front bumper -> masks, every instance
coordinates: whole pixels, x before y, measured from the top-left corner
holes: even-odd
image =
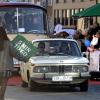
[[[89,72],[85,72],[87,73],[69,73],[68,75],[68,73],[65,75],[73,77],[72,78],[72,80],[68,81],[53,81],[52,78],[54,76],[66,76],[64,75],[55,75],[49,74],[48,76],[48,74],[34,75],[33,76],[32,78],[31,76],[31,80],[35,82],[35,83],[47,85],[68,85],[79,84],[85,81],[86,79],[87,81],[90,77],[90,76]]]

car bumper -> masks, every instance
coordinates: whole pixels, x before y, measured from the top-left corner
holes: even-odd
[[[87,81],[90,77],[90,74],[88,73],[83,73],[79,74],[74,74],[70,77],[72,77],[72,80],[68,81],[53,81],[52,79],[53,75],[50,77],[51,76],[47,77],[48,75],[45,74],[41,77],[37,76],[39,77],[34,76],[36,77],[31,77],[31,80],[35,82],[35,83],[47,85],[68,85],[79,84],[85,81],[86,79]]]

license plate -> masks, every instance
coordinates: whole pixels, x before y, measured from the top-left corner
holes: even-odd
[[[64,81],[72,81],[72,77],[70,76],[53,76],[52,79],[52,81],[57,81],[55,82]]]

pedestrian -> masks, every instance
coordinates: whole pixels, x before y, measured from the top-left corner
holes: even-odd
[[[100,26],[98,22],[94,22],[92,27],[90,27],[88,31],[87,36],[90,41],[92,41],[93,37],[93,35],[94,35],[100,30]]]
[[[89,71],[100,71],[100,66],[99,68],[100,64],[100,59],[99,61],[100,57],[100,31],[97,31],[99,32],[95,32],[97,33],[94,35],[90,45],[90,47],[88,47],[88,51],[90,52],[90,62]]]
[[[95,35],[93,35],[93,38],[89,47],[88,46],[88,50],[91,51],[89,52],[99,50],[100,52],[100,31],[98,31],[98,33],[97,31]]]
[[[10,73],[13,67],[13,57],[17,58],[17,59],[22,61],[26,61],[26,59],[22,56],[20,55],[18,51],[14,48],[13,47],[13,46],[8,37],[7,36],[6,32],[4,28],[5,27],[0,26],[0,100],[5,100],[4,95],[5,97],[5,92],[7,84],[8,79],[10,75],[9,73]]]
[[[57,33],[59,34],[62,30],[62,24],[61,23],[57,23],[57,24],[54,29],[54,33],[58,34]]]

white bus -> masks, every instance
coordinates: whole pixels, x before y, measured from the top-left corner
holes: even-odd
[[[5,27],[7,34],[10,40],[13,40],[16,36],[16,35],[20,34],[26,38],[27,40],[32,41],[34,39],[44,38],[48,38],[49,28],[48,29],[47,17],[47,13],[46,9],[38,5],[35,5],[31,3],[27,3],[23,2],[24,3],[19,2],[21,3],[15,2],[17,3],[13,2],[4,2],[0,3],[0,27],[1,25]],[[18,71],[20,67],[19,65],[20,63],[16,60],[14,60],[14,65],[15,71],[17,67],[17,69]]]

